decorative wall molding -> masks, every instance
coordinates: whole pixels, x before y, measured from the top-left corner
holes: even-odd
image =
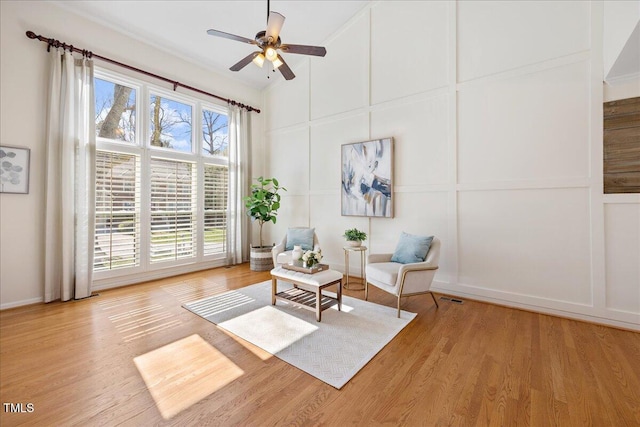
[[[376,80],[371,73],[347,84],[368,86],[368,102],[347,111],[307,120],[300,125],[309,127],[309,145],[318,150],[322,143],[326,151],[319,167],[310,151],[309,191],[295,196],[301,202],[306,194],[307,205],[293,207],[319,230],[326,261],[337,269],[344,269],[339,237],[342,227],[355,225],[367,230],[369,252],[392,251],[401,229],[421,230],[426,226],[443,240],[441,264],[434,283],[435,291],[502,305],[630,329],[640,329],[640,313],[607,306],[607,293],[634,298],[619,283],[615,289],[606,285],[604,205],[616,203],[638,204],[638,197],[615,198],[602,195],[602,125],[598,121],[602,115],[601,29],[602,5],[591,3],[557,5],[539,4],[535,8],[560,7],[566,20],[577,19],[571,11],[579,10],[581,22],[570,24],[580,29],[580,40],[555,21],[555,31],[567,37],[559,55],[527,63],[525,57],[522,65],[459,82],[460,38],[459,3],[449,2],[441,18],[447,21],[442,34],[432,39],[447,46],[446,64],[448,85],[386,99],[390,89],[378,90],[380,102],[373,104]],[[390,135],[396,140],[396,163],[404,156],[409,162],[396,165],[396,219],[346,219],[339,216],[339,183],[332,173],[332,161],[339,161],[339,152],[332,154],[335,146],[352,141],[342,131],[370,139]],[[504,168],[493,174],[482,173],[482,160],[488,153],[484,144],[493,144],[494,152],[502,146],[511,151],[502,161],[532,167],[526,174],[516,168]],[[497,265],[499,271],[489,272],[475,261],[485,256],[516,258]],[[377,2],[370,4],[367,31],[359,36],[370,38],[379,30],[372,9],[390,5]],[[497,94],[507,101],[490,118],[496,122],[486,123],[482,116]],[[545,237],[549,236],[563,247],[561,253],[545,258]],[[270,127],[268,120],[264,125],[269,138],[266,147],[285,133],[289,127]],[[505,242],[487,240],[482,224],[473,221],[487,221],[486,226],[505,235]],[[511,125],[510,117],[518,123],[511,140],[492,126]],[[309,97],[324,88],[311,69],[309,79]],[[435,125],[419,115],[435,112],[447,112]],[[324,183],[319,189],[310,184],[322,173],[336,188]],[[465,284],[464,274],[478,270],[477,285]],[[443,167],[442,181],[427,174],[432,166]],[[524,215],[524,219],[501,221],[505,213],[495,209]],[[517,253],[513,253],[514,233],[524,239]],[[462,119],[461,110],[472,105],[477,113]],[[509,290],[508,281],[521,279],[525,279]],[[281,165],[270,174],[288,173]],[[474,217],[475,208],[482,208],[482,217]],[[404,180],[399,181],[397,172],[402,166]],[[461,162],[461,154],[468,149],[466,163]],[[519,142],[527,155],[513,148]],[[343,32],[331,40],[342,43]],[[470,129],[485,132],[484,140]],[[551,35],[541,34],[548,46]],[[504,138],[498,146],[492,136]],[[409,5],[410,11],[422,10],[418,6]],[[326,131],[335,125],[341,132]],[[288,91],[287,86],[280,86],[277,91]],[[545,54],[538,45],[536,55]],[[494,36],[502,30],[493,26]],[[537,38],[524,35],[530,43]],[[368,133],[362,127],[365,116]],[[539,20],[545,15],[537,8]],[[415,51],[407,46],[407,56]],[[559,269],[554,282],[553,269]],[[469,118],[476,120],[469,129]],[[274,90],[264,96],[276,96]],[[500,232],[500,226],[512,227]],[[524,200],[526,209],[517,204]],[[421,29],[404,28],[409,32]],[[273,233],[282,233],[274,226]],[[338,86],[347,82],[335,81]]]

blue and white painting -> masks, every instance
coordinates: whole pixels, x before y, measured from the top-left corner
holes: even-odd
[[[343,216],[393,217],[393,190],[392,182],[393,160],[393,138],[385,138],[376,140],[342,145],[342,153],[341,204]]]

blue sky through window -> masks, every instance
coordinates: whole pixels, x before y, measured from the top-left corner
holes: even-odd
[[[150,100],[150,120],[151,146],[159,146],[185,152],[192,152],[192,106],[164,97],[157,95],[151,95]]]
[[[140,143],[136,137],[136,112],[137,92],[134,88],[100,78],[95,78],[95,91],[96,135],[108,139],[133,143]],[[193,116],[194,112],[192,106],[161,95],[151,94],[148,103],[148,111],[149,123],[143,125],[148,126],[149,132],[148,140],[152,147],[160,147],[189,153],[193,151]],[[208,108],[200,108],[201,128],[199,134],[202,155],[228,157],[228,115]],[[117,120],[117,124],[112,123],[103,127],[110,111],[114,108],[120,109],[109,120]],[[119,93],[121,89],[127,89],[128,93]],[[121,97],[118,104],[116,99],[118,92]],[[158,122],[158,132],[154,132]],[[156,107],[157,96],[160,101]]]

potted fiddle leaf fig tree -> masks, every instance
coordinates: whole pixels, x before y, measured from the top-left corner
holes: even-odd
[[[263,241],[263,225],[268,222],[276,223],[277,219],[277,211],[280,207],[281,196],[278,191],[286,191],[286,188],[281,186],[276,178],[264,178],[263,176],[256,178],[257,184],[251,184],[251,194],[244,198],[245,206],[247,210],[247,215],[251,217],[252,221],[257,221],[259,225],[259,246],[251,246],[250,265],[251,270],[256,271],[267,271],[274,267],[271,255],[272,246],[264,246]]]

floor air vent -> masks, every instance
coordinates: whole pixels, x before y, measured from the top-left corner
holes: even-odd
[[[463,300],[454,298],[447,297],[441,296],[440,299],[443,300],[452,302],[458,304],[463,304]]]

